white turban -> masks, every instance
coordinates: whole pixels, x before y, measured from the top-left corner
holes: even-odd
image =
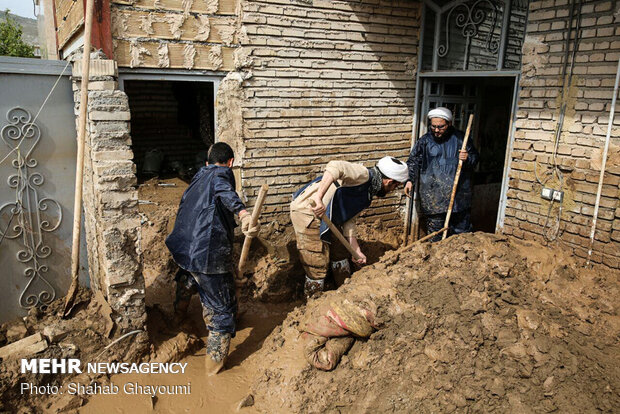
[[[377,164],[377,167],[382,174],[389,178],[404,184],[408,179],[408,168],[406,164],[399,160],[390,156],[386,156],[379,160]]]
[[[444,107],[437,107],[439,108],[432,109],[428,114],[428,119],[436,118],[440,118],[445,120],[449,122],[452,122],[453,118],[453,114],[452,113],[448,108]]]

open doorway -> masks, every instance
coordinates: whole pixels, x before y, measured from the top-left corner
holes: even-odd
[[[178,269],[165,244],[165,240],[172,230],[180,201],[191,180],[198,170],[206,164],[208,148],[215,142],[215,121],[214,101],[218,84],[212,81],[192,80],[186,75],[167,78],[159,74],[131,73],[121,75],[121,85],[128,97],[131,114],[131,137],[138,182],[138,208],[141,227],[140,240],[142,253],[141,266],[145,282],[145,300],[147,308],[149,325],[163,319],[171,321],[175,294],[174,278]]]
[[[448,107],[454,113],[454,126],[458,129],[465,131],[469,115],[474,113],[474,121],[470,137],[480,154],[480,161],[475,169],[471,217],[474,231],[495,232],[500,203],[506,156],[506,149],[509,141],[515,82],[515,77],[494,76],[496,77],[477,77],[425,78],[423,86],[422,114],[426,114],[430,109],[440,106]],[[427,132],[427,124],[420,124],[420,136]]]
[[[131,126],[132,146],[139,182],[156,176],[163,177],[177,176],[185,180],[190,179],[200,167],[204,165],[208,148],[214,141],[214,84],[209,82],[165,81],[143,80],[125,80],[124,89],[128,96],[131,113]]]

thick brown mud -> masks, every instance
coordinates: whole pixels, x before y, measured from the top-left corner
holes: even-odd
[[[247,359],[258,350],[269,333],[285,318],[290,306],[255,303],[241,306],[242,315],[238,332],[231,344],[230,354],[226,366],[226,370],[215,376],[209,377],[204,374],[205,347],[201,347],[192,354],[181,359],[182,363],[188,363],[185,374],[120,374],[110,377],[109,382],[119,387],[119,393],[115,395],[96,395],[91,397],[86,405],[79,409],[79,413],[92,413],[111,412],[132,414],[138,412],[171,413],[186,412],[235,413],[239,404],[249,393],[251,382],[257,367]],[[200,315],[199,305],[195,299],[190,307],[191,323],[194,328],[200,331],[199,335],[202,340],[206,341],[206,331]],[[130,394],[138,388],[136,384],[141,385],[172,386],[167,389],[176,394],[159,394],[154,398],[145,394]],[[244,413],[256,413],[253,407],[243,409]],[[190,393],[186,394],[184,389],[177,387],[190,385]]]
[[[387,253],[380,261],[354,274],[350,282],[294,311],[268,338],[260,351],[252,357],[260,368],[253,389],[255,408],[262,412],[341,412],[615,412],[620,405],[620,354],[617,349],[620,330],[618,314],[619,273],[605,268],[585,269],[560,249],[489,234],[476,233],[452,237],[440,243]],[[300,333],[325,305],[335,306],[345,301],[371,313],[378,328],[366,341],[359,338],[333,371],[319,371],[304,360]]]

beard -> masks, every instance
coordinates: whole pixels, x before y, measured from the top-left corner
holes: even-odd
[[[385,189],[383,188],[381,188],[376,194],[377,197],[381,197],[382,198],[386,196],[386,194],[387,194]]]

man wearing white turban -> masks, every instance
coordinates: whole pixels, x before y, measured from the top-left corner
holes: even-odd
[[[408,181],[408,169],[405,163],[393,157],[384,157],[377,162],[376,166],[368,168],[361,164],[333,160],[327,163],[324,174],[298,190],[293,196],[293,200],[290,206],[290,215],[295,232],[300,259],[306,273],[304,291],[307,297],[324,290],[324,280],[329,269],[330,251],[330,230],[320,218],[324,213],[336,225],[342,227],[344,236],[361,259],[353,261],[359,265],[366,264],[366,256],[362,253],[357,240],[355,221],[360,212],[369,207],[374,197],[382,197]],[[333,269],[344,267],[349,268],[348,259],[331,264]],[[311,207],[311,199],[316,204]]]
[[[467,144],[466,150],[461,151],[464,135],[462,131],[457,130],[452,126],[453,116],[451,111],[443,106],[432,110],[428,112],[429,128],[427,133],[418,139],[408,158],[409,179],[405,187],[405,193],[410,197],[414,185],[419,177],[419,193],[421,212],[426,220],[427,234],[440,230],[444,225],[455,175],[459,160],[464,161],[449,225],[449,234],[458,234],[472,231],[470,216],[472,192],[472,172],[478,161],[479,155],[470,139]],[[440,239],[440,234],[430,241],[436,241]]]

